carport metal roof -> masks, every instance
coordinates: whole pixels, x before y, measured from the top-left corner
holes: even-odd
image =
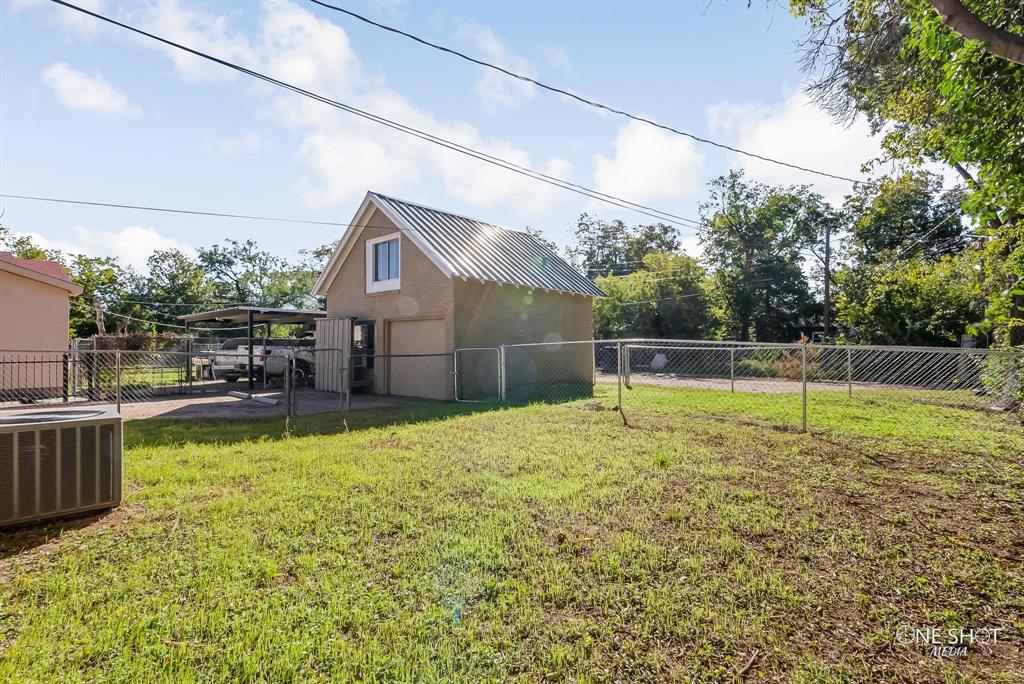
[[[179,316],[187,326],[194,323],[223,322],[229,322],[246,324],[253,323],[308,324],[327,316],[326,311],[248,306],[237,306],[223,309],[195,313]]]

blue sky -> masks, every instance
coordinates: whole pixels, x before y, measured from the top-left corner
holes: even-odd
[[[368,188],[514,227],[533,226],[564,246],[581,211],[638,224],[648,218],[527,180],[178,53],[44,1],[12,0],[0,10],[0,188],[7,193],[348,222]],[[750,160],[566,100],[305,2],[132,2],[81,0],[77,3],[309,89],[569,180],[683,216],[695,216],[707,181],[734,166],[770,183],[815,183],[820,192],[837,201],[849,186]],[[835,125],[803,96],[796,47],[803,26],[780,8],[721,1],[666,3],[371,2],[343,4],[385,22],[607,103],[727,144],[853,177],[878,148],[861,122],[848,129]],[[138,267],[154,248],[193,247],[247,236],[284,257],[339,237],[340,228],[180,216],[1,199],[4,225],[50,245],[97,255],[117,255]],[[691,230],[685,244],[695,252]]]

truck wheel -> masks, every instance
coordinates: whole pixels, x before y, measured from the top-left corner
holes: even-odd
[[[293,372],[293,382],[294,386],[299,387],[311,386],[313,377],[311,365],[307,362],[302,360],[298,360],[295,365],[295,368]]]

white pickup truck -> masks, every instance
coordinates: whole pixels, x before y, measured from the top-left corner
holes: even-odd
[[[264,357],[263,363],[268,377],[283,377],[285,373],[288,352],[291,352],[295,360],[293,375],[293,382],[295,386],[312,386],[315,372],[315,355],[311,347],[292,346],[290,347],[278,347],[272,348],[269,354]]]
[[[285,365],[285,351],[292,350],[297,352],[296,376],[304,378],[313,378],[313,352],[304,350],[314,345],[314,339],[269,338],[253,345],[252,356],[254,377],[263,378],[265,368],[267,377],[283,376]],[[220,379],[232,382],[248,376],[249,351],[248,338],[232,338],[224,341],[219,350],[209,353],[210,359],[208,374],[211,379]]]

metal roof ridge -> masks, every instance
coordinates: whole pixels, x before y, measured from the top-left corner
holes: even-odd
[[[492,226],[496,228],[519,234],[530,235],[527,231],[514,228],[501,224],[497,224],[492,222],[420,203],[407,200],[376,192],[377,191],[369,191],[369,193],[381,199],[408,205],[422,209],[428,210],[485,225]]]

